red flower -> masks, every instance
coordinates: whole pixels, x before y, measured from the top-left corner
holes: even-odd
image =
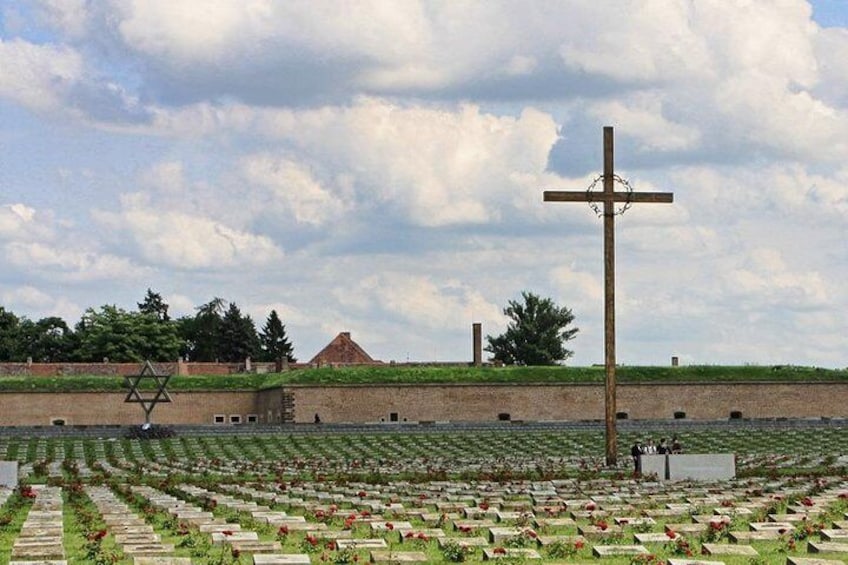
[[[328,541],[326,544],[326,548],[329,550],[334,550],[336,549],[336,545],[335,541]]]
[[[666,532],[666,536],[670,539],[675,539],[677,535],[673,530],[667,530]]]
[[[240,550],[235,548],[234,547],[231,551],[233,558],[238,559],[240,556]]]
[[[419,495],[419,499],[422,500],[427,499],[428,497],[428,495],[424,493],[423,493]]]
[[[595,503],[594,502],[590,502],[585,505],[584,509],[588,511],[592,511],[596,510],[597,507]]]
[[[310,545],[314,547],[318,545],[318,541],[317,537],[311,534],[306,536],[306,540]]]
[[[407,539],[410,539],[414,537],[415,535],[413,531],[409,531],[403,536]]]
[[[535,539],[539,536],[538,535],[534,530],[527,530],[526,533],[527,536],[533,539]]]
[[[233,535],[233,531],[229,530],[225,530],[221,532],[224,536],[231,536]]]
[[[385,525],[386,529],[390,531],[394,529],[394,527],[393,523],[389,522],[386,522]]]
[[[800,502],[805,506],[810,507],[814,505],[814,503],[810,497],[806,497]]]
[[[575,549],[579,550],[583,548],[585,545],[585,543],[581,540],[577,539],[579,540],[575,540],[574,545]]]
[[[418,539],[426,542],[427,540],[428,542],[428,538],[426,534],[422,532],[420,532],[417,536]]]
[[[100,530],[96,532],[89,535],[87,539],[94,541],[99,541],[103,539],[107,535],[107,531],[104,529],[105,530]]]
[[[502,547],[497,547],[493,549],[493,553],[497,555],[505,555],[506,553],[506,549]]]
[[[278,535],[284,536],[288,534],[289,530],[287,526],[283,524],[278,530]]]
[[[608,524],[604,521],[602,520],[597,522],[596,526],[602,531],[606,531],[608,528]]]
[[[484,501],[479,504],[479,508],[484,511],[488,510],[490,507],[488,503]]]
[[[365,498],[367,495],[368,494],[364,491],[359,491],[357,495],[360,498]]]

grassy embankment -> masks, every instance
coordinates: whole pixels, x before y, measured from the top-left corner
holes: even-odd
[[[447,367],[425,366],[415,367],[386,365],[382,366],[310,369],[263,375],[243,374],[220,376],[173,376],[169,382],[167,390],[255,390],[295,384],[420,384],[424,383],[475,384],[498,383],[603,383],[604,367],[488,367],[480,368],[456,366]],[[775,382],[848,381],[848,368],[839,370],[792,366],[699,366],[665,367],[622,366],[616,370],[619,384],[653,382]],[[77,391],[119,391],[124,389],[124,378],[120,376],[74,376],[45,377],[21,376],[0,376],[0,391],[66,392]]]

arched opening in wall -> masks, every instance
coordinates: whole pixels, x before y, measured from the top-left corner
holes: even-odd
[[[738,419],[742,419],[743,415],[741,411],[737,411],[735,410],[730,412],[730,419],[734,420]]]
[[[685,419],[686,417],[686,412],[682,411],[675,411],[673,415],[674,419]]]
[[[63,418],[54,418],[52,419],[51,420],[51,425],[56,426],[65,426],[67,421]]]
[[[510,413],[499,413],[498,416],[498,420],[501,421],[510,421],[511,417]]]
[[[626,420],[629,418],[629,414],[626,412],[617,412],[616,415],[616,419],[619,420]]]

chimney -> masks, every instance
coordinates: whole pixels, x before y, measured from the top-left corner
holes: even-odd
[[[472,323],[473,333],[473,365],[476,367],[482,367],[482,328],[481,323]]]

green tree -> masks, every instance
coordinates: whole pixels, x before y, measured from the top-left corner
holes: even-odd
[[[168,314],[169,305],[163,301],[160,293],[154,293],[149,287],[144,299],[141,303],[137,303],[139,312],[147,314],[155,315],[159,321],[164,322],[170,321],[170,318]]]
[[[223,313],[227,303],[224,299],[216,297],[209,302],[196,308],[196,315],[192,318],[181,318],[178,322],[179,333],[185,343],[182,353],[189,360],[199,362],[214,362],[221,359],[220,350],[220,328]]]
[[[227,362],[235,362],[242,361],[249,357],[256,358],[259,348],[259,342],[254,322],[249,315],[242,315],[240,310],[235,303],[231,302],[221,321],[219,328],[219,349],[221,360]]]
[[[77,354],[80,361],[99,361],[106,357],[113,362],[140,362],[145,360],[166,361],[175,359],[179,352],[181,343],[175,324],[162,324],[155,314],[146,314],[138,312],[128,312],[113,305],[103,305],[99,311],[92,308],[87,309],[77,326],[79,344]]]
[[[495,337],[487,336],[488,345],[485,350],[492,353],[494,358],[506,364],[512,364],[532,366],[557,364],[571,357],[574,352],[565,348],[564,344],[575,337],[579,328],[567,328],[575,319],[570,309],[557,306],[552,299],[540,297],[528,291],[522,291],[523,304],[511,299],[502,312],[511,319],[505,333]]]
[[[72,358],[74,344],[73,333],[65,321],[59,317],[47,317],[34,322],[27,319],[21,320],[20,331],[21,346],[26,357],[30,357],[35,362],[41,362],[45,363],[67,361]]]
[[[260,355],[260,360],[267,361],[274,361],[286,359],[290,362],[296,362],[296,358],[293,355],[293,347],[286,334],[285,326],[282,323],[276,311],[272,310],[266,320],[259,337],[261,350]]]
[[[0,306],[0,361],[20,361],[20,349],[19,345],[20,319],[13,313]]]

